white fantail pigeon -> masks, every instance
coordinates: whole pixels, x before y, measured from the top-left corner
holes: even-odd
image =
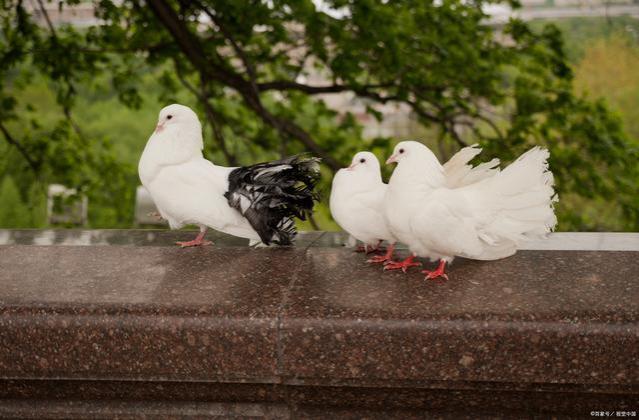
[[[396,239],[389,230],[383,214],[383,205],[387,186],[382,180],[379,162],[375,155],[369,152],[359,152],[353,158],[350,166],[338,171],[333,180],[330,201],[330,208],[334,219],[344,230],[365,244],[365,251],[369,246],[374,250],[378,249],[380,243],[384,240],[389,242],[386,254],[372,257],[368,262],[375,263],[385,263],[387,269],[402,268],[405,272],[406,266],[396,267],[392,259]],[[498,159],[473,167],[468,162],[482,151],[476,144],[464,148],[457,153],[443,166],[447,185],[452,188],[456,188],[474,183],[491,176],[499,171],[495,168],[499,163]]]
[[[330,198],[330,210],[335,221],[347,232],[364,243],[364,251],[368,252],[369,247],[374,251],[379,249],[380,243],[385,240],[389,242],[386,255],[373,257],[369,262],[383,262],[391,259],[395,241],[386,224],[383,213],[383,202],[387,186],[382,180],[379,161],[373,153],[364,151],[356,153],[349,167],[341,169],[336,173],[333,179]]]
[[[404,261],[397,263],[395,268],[414,265],[413,258],[418,256],[440,261],[438,268],[433,271],[424,270],[427,279],[448,278],[444,271],[446,262],[450,262],[457,256],[480,260],[493,260],[507,257],[515,253],[519,244],[527,239],[543,237],[555,227],[557,221],[552,204],[557,200],[553,187],[553,177],[548,168],[549,151],[535,146],[504,169],[469,185],[453,188],[448,184],[445,170],[430,149],[414,140],[398,143],[387,163],[398,163],[391,177],[384,201],[384,215],[392,234],[407,245],[413,254]]]
[[[235,168],[218,166],[203,157],[202,127],[195,112],[183,105],[173,104],[161,109],[156,129],[149,139],[140,159],[138,169],[141,182],[149,192],[162,217],[167,220],[173,230],[188,224],[197,224],[201,231],[193,241],[177,242],[183,247],[211,244],[203,239],[208,227],[239,237],[247,238],[253,243],[287,245],[291,244],[296,233],[294,217],[304,219],[311,214],[316,196],[314,188],[319,178],[319,158],[295,156],[280,160]]]

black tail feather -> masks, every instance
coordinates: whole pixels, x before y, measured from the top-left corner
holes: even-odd
[[[230,206],[240,211],[259,235],[264,244],[290,245],[297,233],[293,217],[305,220],[312,212],[314,204],[319,198],[314,189],[320,177],[319,170],[319,158],[306,157],[298,155],[276,161],[266,162],[235,169],[229,175],[229,188],[225,195]]]

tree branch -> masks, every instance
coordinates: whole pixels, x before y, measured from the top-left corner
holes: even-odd
[[[260,91],[276,90],[281,91],[290,90],[294,90],[310,94],[341,93],[342,92],[351,91],[360,97],[369,98],[381,103],[385,103],[393,101],[399,102],[403,102],[409,105],[418,116],[431,121],[441,123],[442,119],[424,110],[422,106],[417,102],[395,95],[383,95],[378,92],[373,91],[370,89],[381,89],[393,86],[393,83],[371,84],[358,86],[352,85],[342,85],[336,84],[324,86],[313,86],[291,81],[279,80],[257,84]]]
[[[65,98],[65,101],[62,105],[64,115],[80,139],[86,143],[86,139],[83,134],[81,129],[75,122],[72,117],[69,105],[69,99],[74,93],[75,89],[70,78],[70,74],[65,74],[63,78],[69,89]],[[43,3],[42,0],[37,0],[40,9],[46,21],[54,43],[58,42],[57,34]]]
[[[174,65],[176,72],[178,78],[184,87],[197,97],[201,104],[203,105],[207,119],[211,126],[214,134],[214,138],[229,165],[237,167],[238,163],[236,156],[230,153],[226,145],[225,139],[221,130],[218,124],[218,115],[215,109],[211,105],[207,96],[202,92],[198,90],[188,82],[184,76],[177,61],[174,60]]]
[[[39,170],[41,163],[35,160],[30,156],[28,152],[21,143],[14,139],[2,122],[0,122],[0,130],[3,134],[6,141],[11,145],[15,147],[24,158],[33,171],[37,174]]]
[[[147,0],[146,3],[159,20],[169,32],[189,61],[199,70],[232,87],[240,86],[246,83],[245,80],[238,75],[230,72],[221,65],[208,60],[206,55],[198,38],[191,33],[185,23],[181,21],[171,6],[163,0]]]
[[[458,144],[461,148],[469,146],[461,139],[461,138],[459,134],[455,129],[455,121],[453,120],[448,120],[444,119],[442,123],[442,124],[444,128],[452,137]]]
[[[490,126],[500,141],[504,141],[505,139],[504,135],[501,131],[500,129],[495,122],[488,117],[484,115],[483,115],[479,112],[476,113],[471,116],[482,121]]]
[[[256,84],[257,82],[257,73],[254,66],[249,59],[245,52],[235,40],[233,36],[219,20],[216,15],[200,2],[196,1],[195,3],[204,10],[214,24],[218,26],[224,37],[230,42],[233,49],[242,62],[249,77],[249,80],[256,94],[259,94]]]
[[[218,27],[224,36],[231,44],[235,52],[242,62],[249,77],[249,84],[251,92],[247,92],[244,88],[239,90],[247,104],[265,121],[275,128],[281,133],[298,138],[309,148],[315,153],[320,154],[329,167],[336,171],[342,166],[319,147],[312,139],[308,133],[292,121],[278,117],[270,113],[263,105],[260,96],[260,91],[257,82],[257,75],[254,67],[245,52],[239,45],[225,27],[213,13],[207,8],[200,4],[205,12]]]
[[[266,82],[257,84],[258,89],[262,92],[270,90],[276,90],[281,91],[290,90],[294,90],[310,94],[337,93],[349,91],[352,91],[356,93],[367,93],[369,89],[384,88],[390,87],[394,84],[389,83],[383,84],[374,84],[358,86],[352,85],[344,85],[336,84],[324,86],[313,86],[300,83],[294,81],[282,80],[275,80],[277,81]],[[394,100],[392,97],[385,100]]]
[[[54,39],[57,39],[57,35],[55,29],[45,8],[43,4],[42,0],[37,0],[41,12],[46,21],[48,27]]]
[[[242,97],[247,106],[251,109],[265,122],[272,126],[282,135],[292,136],[300,141],[311,151],[319,156],[334,172],[342,166],[318,145],[306,131],[299,126],[295,122],[277,117],[270,113],[262,104],[258,94],[248,81],[232,71],[208,59],[198,39],[191,33],[186,25],[169,5],[163,0],[146,0],[152,11],[169,32],[192,65],[204,75],[217,80],[235,89]]]

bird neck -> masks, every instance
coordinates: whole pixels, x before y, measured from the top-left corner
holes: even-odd
[[[201,130],[177,128],[167,129],[159,133],[155,133],[149,138],[139,163],[139,173],[143,183],[154,178],[162,167],[166,166],[182,164],[191,160],[203,157],[202,152],[203,144]]]
[[[442,187],[445,183],[444,169],[437,160],[437,158],[415,161],[410,161],[400,162],[398,166],[394,171],[389,182],[389,188],[399,188],[406,190],[426,192],[432,190]]]
[[[380,175],[377,180],[374,176],[366,176],[366,174],[360,174],[352,172],[348,172],[346,169],[342,169],[334,177],[331,190],[331,201],[349,200],[355,195],[371,192],[384,187]]]

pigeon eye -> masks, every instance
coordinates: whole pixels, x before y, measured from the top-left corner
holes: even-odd
[[[172,115],[168,115],[167,117],[167,121],[168,120],[172,119]]]
[[[402,148],[403,149],[399,149],[399,153],[402,154],[404,153],[404,149]]]
[[[363,158],[361,158],[360,161],[360,163],[364,163],[367,161]]]

